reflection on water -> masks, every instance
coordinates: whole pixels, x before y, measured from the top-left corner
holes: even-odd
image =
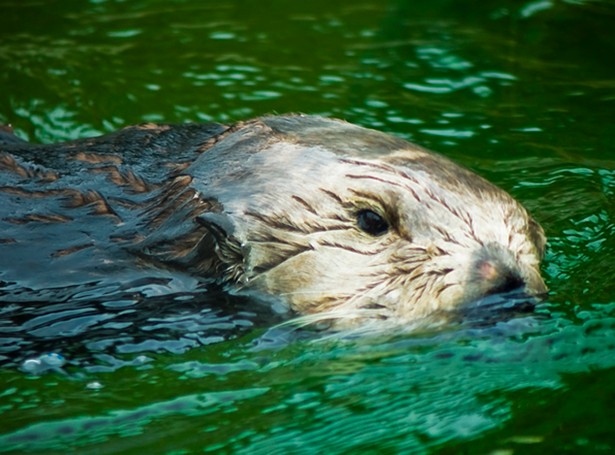
[[[120,289],[110,281],[85,280],[79,290],[54,287],[52,270],[32,277],[35,292],[18,297],[6,276],[0,309],[0,350],[6,367],[0,371],[0,451],[76,451],[156,453],[216,451],[238,453],[426,453],[436,451],[477,453],[574,452],[613,451],[611,395],[615,392],[615,268],[615,163],[613,119],[613,2],[599,0],[460,2],[437,0],[426,2],[356,0],[335,2],[239,2],[67,0],[42,7],[38,2],[13,2],[3,6],[0,33],[0,122],[13,124],[20,136],[48,142],[97,134],[142,121],[234,121],[267,113],[302,112],[337,116],[362,125],[393,132],[451,156],[514,193],[545,227],[550,241],[543,271],[552,293],[537,313],[482,327],[458,325],[407,335],[355,338],[291,336],[266,329],[272,324],[245,303],[166,275],[134,277],[134,286]],[[30,376],[14,367],[26,358],[62,352],[68,362],[58,372]]]
[[[199,287],[195,290],[171,293],[168,283],[153,279],[141,280],[114,286],[102,286],[98,283],[91,283],[65,290],[62,297],[54,293],[55,302],[41,299],[39,294],[49,292],[31,293],[32,303],[4,301],[0,314],[0,360],[7,366],[23,365],[24,361],[36,359],[49,353],[63,356],[69,365],[82,367],[89,371],[109,371],[132,363],[135,356],[165,353],[181,354],[193,348],[227,340],[258,325],[275,323],[275,319],[265,307],[238,297],[232,297],[220,291]],[[104,369],[101,362],[107,365]]]
[[[103,383],[91,399],[101,402],[103,408],[91,414],[39,423],[0,437],[1,446],[36,450],[96,443],[109,450],[121,443],[116,440],[131,434],[135,444],[148,447],[150,435],[164,422],[166,435],[184,448],[208,447],[242,453],[264,453],[272,447],[285,451],[308,445],[313,451],[394,447],[405,452],[440,447],[451,441],[470,440],[522,415],[538,399],[537,413],[548,412],[548,399],[569,396],[569,385],[579,381],[580,375],[597,368],[607,373],[615,368],[615,347],[611,335],[615,325],[614,311],[601,309],[584,313],[585,323],[577,324],[560,319],[522,318],[488,327],[425,333],[413,337],[296,342],[281,350],[252,350],[249,339],[208,355],[167,358],[158,368],[124,373],[122,383],[149,383],[147,396],[134,386],[131,404],[118,409],[110,402],[113,376],[100,376]],[[527,421],[519,420],[509,437],[532,444],[548,442],[558,430],[552,415],[548,420],[534,423],[538,431],[527,428]],[[32,400],[17,390],[6,396],[13,406]],[[607,430],[610,422],[593,422],[594,428]],[[602,413],[607,403],[595,403],[591,409]],[[601,381],[600,375],[588,374],[589,379]],[[193,427],[209,430],[193,434]],[[566,420],[558,422],[566,428],[569,424]]]

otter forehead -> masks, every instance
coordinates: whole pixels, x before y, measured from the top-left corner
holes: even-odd
[[[486,206],[495,201],[495,206],[518,205],[506,193],[483,179],[443,157],[395,137],[340,121],[313,117],[290,116],[286,117],[270,117],[249,124],[235,132],[199,157],[187,172],[194,177],[193,185],[203,196],[214,196],[229,210],[271,210],[296,196],[322,199],[322,191],[333,191],[343,200],[365,199],[369,194],[398,207],[398,211],[412,213],[414,206],[427,204],[437,211],[443,210],[444,217],[473,208],[477,205]],[[422,217],[414,215],[415,222]]]
[[[197,179],[199,184],[205,185],[214,184],[220,181],[268,181],[275,183],[276,179],[289,183],[287,175],[292,175],[302,182],[301,175],[314,182],[336,172],[333,162],[362,165],[370,163],[383,166],[381,170],[396,173],[414,174],[419,177],[432,179],[441,187],[454,191],[452,176],[462,180],[458,186],[461,190],[475,189],[482,192],[494,191],[501,192],[498,188],[445,158],[414,144],[384,133],[350,124],[343,121],[315,116],[290,116],[265,117],[243,124],[200,156],[189,169],[188,173]],[[474,185],[462,185],[471,179]],[[285,171],[281,174],[271,173],[275,170]],[[323,168],[329,168],[327,172],[323,172]]]
[[[411,148],[418,151],[423,149],[394,136],[348,123],[337,119],[329,119],[317,116],[275,116],[262,118],[262,123],[268,127],[279,137],[288,142],[292,142],[310,147],[321,147],[338,156],[352,156],[364,158],[371,158],[378,157],[400,150]]]

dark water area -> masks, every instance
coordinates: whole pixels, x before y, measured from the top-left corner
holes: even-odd
[[[549,239],[543,273],[551,294],[535,312],[488,325],[457,324],[417,333],[348,338],[284,330],[270,314],[244,300],[209,289],[193,277],[169,270],[126,278],[118,266],[102,277],[85,277],[77,288],[62,287],[61,271],[47,269],[32,273],[30,282],[12,282],[0,269],[0,452],[157,453],[534,453],[611,453],[615,447],[615,264],[615,108],[615,4],[599,0],[466,2],[438,0],[427,2],[362,0],[327,2],[67,1],[4,1],[0,7],[0,123],[12,125],[18,137],[48,143],[97,135],[139,122],[233,122],[269,113],[299,112],[326,115],[395,134],[447,155],[504,188],[522,202],[543,226]],[[43,374],[26,373],[23,362],[46,354],[49,367]],[[67,362],[58,367],[56,353]],[[67,236],[58,229],[56,242]],[[86,250],[76,260],[88,261]]]

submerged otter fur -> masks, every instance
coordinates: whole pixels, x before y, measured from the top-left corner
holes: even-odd
[[[309,322],[326,322],[337,328],[358,326],[374,321],[408,325],[434,313],[457,310],[487,295],[519,288],[532,295],[546,291],[539,269],[545,243],[543,231],[522,206],[507,193],[446,158],[398,138],[341,121],[314,116],[289,115],[264,117],[232,125],[142,125],[105,136],[53,145],[34,145],[5,137],[0,142],[0,193],[5,203],[0,216],[3,229],[0,264],[7,280],[19,274],[12,258],[37,248],[42,255],[40,272],[67,264],[74,268],[81,262],[66,259],[79,254],[83,269],[98,277],[119,267],[176,267],[199,277],[224,284],[232,292],[247,293],[270,303],[276,310],[302,316]],[[53,233],[58,244],[37,245],[37,226],[64,225]],[[70,270],[61,269],[57,283],[71,285]],[[62,236],[69,231],[88,233],[83,239],[67,239]],[[37,265],[20,271],[35,276]]]

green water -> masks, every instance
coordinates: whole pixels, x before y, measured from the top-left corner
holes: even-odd
[[[13,0],[0,3],[0,122],[12,124],[21,137],[47,142],[94,135],[143,121],[235,121],[267,113],[303,112],[329,115],[397,134],[443,153],[476,170],[520,199],[544,226],[550,241],[543,272],[552,294],[538,317],[522,318],[481,329],[456,328],[391,338],[297,340],[277,347],[253,348],[265,329],[256,329],[234,339],[177,353],[153,352],[146,363],[85,373],[73,366],[68,377],[56,373],[31,377],[12,367],[0,371],[0,451],[60,453],[266,453],[611,453],[615,448],[615,136],[615,5],[605,0],[463,2],[448,0],[382,2],[373,0],[293,2],[287,1],[55,1]]]

